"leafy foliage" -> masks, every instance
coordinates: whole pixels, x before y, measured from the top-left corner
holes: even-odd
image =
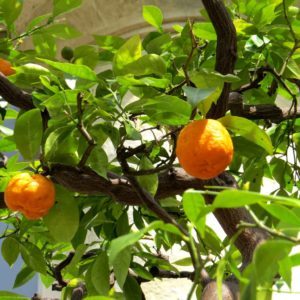
[[[20,255],[25,265],[16,276],[14,287],[23,286],[38,272],[45,285],[57,284],[62,290],[62,299],[70,299],[72,291],[84,284],[87,299],[142,299],[141,281],[150,281],[162,270],[171,274],[180,274],[177,266],[194,266],[195,287],[200,285],[200,268],[205,268],[211,278],[216,279],[219,287],[227,276],[232,274],[240,280],[241,299],[269,299],[272,289],[279,288],[283,282],[291,287],[292,268],[300,263],[299,254],[291,251],[298,242],[297,234],[300,229],[300,204],[299,199],[300,118],[295,113],[299,96],[300,64],[300,12],[294,1],[268,0],[234,0],[227,6],[237,33],[237,60],[234,74],[221,74],[215,71],[217,34],[205,11],[201,11],[204,22],[187,22],[184,26],[176,25],[172,34],[163,29],[163,14],[157,6],[143,6],[143,18],[154,28],[142,39],[138,34],[126,40],[121,37],[95,35],[93,45],[82,45],[73,49],[72,56],[66,61],[59,55],[60,41],[78,37],[81,33],[71,25],[62,23],[63,14],[81,6],[82,1],[53,0],[53,11],[31,20],[22,34],[16,31],[15,23],[22,11],[22,0],[0,0],[0,20],[9,33],[0,43],[1,56],[13,63],[17,74],[8,77],[11,83],[31,93],[35,109],[20,111],[3,99],[0,100],[0,151],[9,157],[4,167],[0,167],[0,188],[3,193],[11,176],[22,171],[51,173],[58,165],[81,170],[88,167],[96,180],[107,183],[110,179],[122,181],[127,176],[135,185],[135,191],[148,197],[156,197],[160,187],[160,174],[178,166],[175,155],[176,133],[192,119],[204,118],[221,95],[224,85],[231,84],[231,90],[242,94],[245,105],[255,110],[257,105],[274,105],[279,97],[284,98],[289,107],[287,114],[279,119],[268,117],[250,120],[243,116],[237,116],[229,112],[219,120],[231,133],[235,150],[234,159],[228,170],[236,180],[241,190],[207,187],[195,190],[189,189],[182,194],[159,199],[163,210],[173,216],[177,223],[165,224],[146,206],[130,206],[123,198],[115,199],[110,192],[83,192],[79,181],[77,191],[57,185],[57,202],[48,215],[41,220],[31,221],[17,213],[12,213],[5,209],[0,210],[1,221],[8,225],[2,236],[2,256],[11,268]],[[240,222],[236,235],[222,240],[209,225],[207,216],[217,209],[229,209],[242,207],[253,217],[253,223]],[[262,229],[270,235],[270,240],[257,247],[251,263],[241,271],[242,258],[234,243],[241,230],[249,227]],[[160,253],[171,250],[175,246],[188,256],[182,260],[172,263]],[[23,39],[31,39],[34,48],[24,52],[20,46]],[[0,295],[0,299],[26,299],[21,296],[3,291]],[[15,123],[13,131],[9,127],[7,121]],[[125,162],[119,157],[122,153],[126,155]],[[270,188],[267,195],[264,186]]]

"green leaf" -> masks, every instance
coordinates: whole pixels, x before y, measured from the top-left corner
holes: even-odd
[[[292,289],[292,267],[293,269],[292,261],[290,257],[285,257],[285,258],[281,260],[278,262],[279,266],[279,272],[282,277],[287,284],[290,289]]]
[[[60,127],[51,132],[48,136],[45,143],[44,148],[44,154],[46,159],[50,161],[56,162],[60,162],[59,158],[63,155],[63,159],[67,159],[69,153],[71,158],[76,158],[71,155],[76,155],[74,148],[77,149],[77,144],[74,136],[73,138],[73,133],[75,129],[75,125],[65,125],[67,126]],[[65,163],[70,163],[69,159],[68,161],[64,160]]]
[[[57,62],[46,59],[39,58],[39,60],[61,71],[71,75],[75,77],[92,81],[97,82],[98,80],[96,75],[94,71],[87,66],[83,65],[68,63]]]
[[[9,137],[5,137],[0,140],[0,152],[11,152],[15,150],[16,150],[16,145],[14,141],[10,138]]]
[[[19,249],[19,244],[17,240],[11,237],[8,237],[4,239],[2,243],[1,252],[3,257],[10,267],[14,264],[17,259],[19,255],[20,250]]]
[[[75,254],[72,259],[68,266],[65,269],[67,273],[69,273],[75,277],[78,277],[82,275],[79,271],[80,264],[79,264],[82,258],[88,247],[88,246],[89,245],[81,243],[83,244],[80,244],[76,247]]]
[[[34,277],[35,273],[32,269],[27,266],[26,266],[22,268],[17,275],[14,283],[13,288],[17,288],[24,285],[25,284],[29,281]]]
[[[41,30],[37,31],[42,34],[47,34],[59,39],[66,40],[76,38],[80,36],[81,36],[81,34],[77,29],[72,26],[68,24],[54,24],[46,27]]]
[[[182,202],[184,211],[186,215],[191,222],[197,229],[198,231],[201,235],[203,237],[205,233],[205,225],[206,221],[205,214],[203,216],[203,212],[205,207],[205,202],[204,198],[199,191],[189,190],[183,194],[183,198]]]
[[[168,87],[170,83],[170,80],[166,78],[160,78],[160,79],[152,77],[145,77],[137,79],[132,75],[127,75],[123,76],[118,76],[116,77],[117,81],[120,85],[127,86],[149,86],[153,87],[162,88],[164,89]]]
[[[140,231],[136,232],[132,232],[117,238],[112,241],[108,252],[109,256],[109,263],[112,267],[119,253],[126,248],[134,244],[140,239],[141,239],[146,232],[153,230],[162,226],[163,222],[161,221],[155,221],[145,228]]]
[[[227,262],[225,258],[222,258],[218,263],[216,274],[217,290],[218,299],[223,299],[222,294],[223,296],[222,289],[223,285],[223,281],[225,269]]]
[[[202,89],[208,90],[210,89],[214,89],[214,92],[210,93],[210,95],[206,96],[206,98],[198,102],[198,107],[202,114],[205,115],[209,110],[212,104],[217,102],[218,99],[221,94],[223,88],[224,82],[224,78],[217,73],[203,69],[204,70],[198,71],[191,71],[190,74],[190,78],[195,84],[197,88]],[[191,90],[188,91],[191,92]]]
[[[23,1],[21,0],[1,0],[0,3],[1,6],[0,11],[0,18],[4,20],[8,27],[11,27],[15,21],[19,16],[22,10],[23,6]]]
[[[300,229],[300,218],[290,209],[282,205],[277,204],[273,203],[269,204],[261,204],[263,203],[259,204],[269,213],[273,216],[279,220],[284,222],[289,225],[299,227]]]
[[[107,158],[106,152],[103,149],[99,147],[95,147],[92,151],[87,161],[87,165],[92,169],[99,175],[107,179],[108,156]]]
[[[131,74],[138,76],[140,76],[152,74],[160,76],[164,75],[166,72],[166,64],[162,57],[156,54],[148,54],[141,57],[135,61],[126,65],[120,70],[118,71],[118,75]]]
[[[44,222],[48,229],[51,235],[56,241],[61,242],[70,242],[76,233],[79,226],[79,212],[77,204],[73,197],[73,194],[65,189],[58,185],[56,187],[56,202],[47,215],[43,218]]]
[[[213,26],[212,23],[208,22],[202,22],[200,23],[195,23],[193,26],[193,34],[198,38],[211,41],[217,40],[217,37]]]
[[[14,137],[17,147],[24,158],[28,160],[33,160],[37,154],[42,140],[43,131],[43,127],[41,113],[39,109],[32,109],[26,112],[19,116],[19,117],[16,121],[14,132]]]
[[[117,36],[107,35],[94,35],[95,40],[98,46],[99,44],[100,48],[110,51],[115,52],[125,43],[125,40],[122,38]]]
[[[122,289],[128,274],[128,270],[130,265],[131,259],[131,247],[127,247],[118,253],[118,254],[115,258],[113,264],[112,264],[114,272],[115,275],[119,286],[121,287]]]
[[[297,156],[298,160],[300,160],[300,133],[295,133],[291,136],[293,137],[293,142],[294,140]]]
[[[0,291],[0,300],[30,300],[30,298],[24,296],[19,294],[7,291]]]
[[[280,260],[285,258],[289,253],[294,245],[293,243],[288,241],[282,240],[270,240],[258,245],[254,253],[253,262],[255,267],[256,277],[258,282],[262,284],[272,281],[277,272],[279,268],[278,263]]]
[[[282,187],[286,189],[291,192],[292,192],[293,188],[293,171],[289,164],[288,165],[287,161],[276,157],[273,157],[269,163],[270,169],[275,180],[279,183],[280,187]]]
[[[20,243],[20,249],[21,255],[24,261],[30,269],[43,274],[47,274],[47,265],[42,251],[35,245],[29,242],[24,242]]]
[[[57,48],[56,46],[56,42],[55,38],[50,35],[44,34],[36,34],[32,36],[32,40],[35,47],[35,50],[39,56],[45,57],[49,57],[54,58],[56,55]]]
[[[142,291],[140,286],[137,282],[135,278],[132,276],[128,275],[124,284],[123,289],[126,300],[141,300],[143,299],[142,295]]]
[[[32,63],[28,63],[18,67],[15,67],[15,70],[19,73],[30,74],[31,76],[31,78],[37,78],[42,75],[50,75],[51,73],[48,69],[40,65]]]
[[[134,102],[126,106],[126,110],[133,113],[144,113],[149,116],[151,120],[163,125],[184,125],[189,121],[191,113],[191,108],[190,104],[183,100],[177,97],[173,96],[169,96],[159,96],[151,99],[145,98]]]
[[[142,188],[143,188],[147,191],[152,195],[155,195],[156,192],[158,187],[158,174],[150,174],[152,175],[137,176],[137,179]],[[149,170],[154,168],[154,167],[151,161],[145,156],[143,156],[140,161],[139,166],[139,170]]]
[[[160,32],[162,32],[162,29],[163,15],[161,11],[157,6],[149,5],[144,5],[143,8],[143,17],[149,24],[153,26]]]
[[[258,193],[247,191],[230,190],[226,190],[219,193],[216,197],[213,203],[213,208],[222,208],[241,207],[258,203],[267,203],[270,201],[279,204],[294,207],[300,207],[299,200],[288,197],[275,196],[269,195],[263,195]]]
[[[29,22],[26,27],[26,31],[30,31],[34,28],[39,26],[41,22],[46,21],[46,19],[50,19],[48,18],[52,16],[50,15],[52,14],[48,13],[44,15],[40,15],[30,20],[29,21]]]
[[[118,50],[115,54],[113,62],[113,69],[116,75],[120,75],[120,73],[124,68],[127,65],[135,61],[141,57],[142,51],[142,47],[140,37],[137,35],[132,37],[123,44]]]
[[[59,15],[64,13],[69,12],[74,9],[78,7],[82,4],[82,0],[53,0],[53,16],[55,17]]]
[[[230,130],[236,134],[240,135],[265,149],[270,155],[273,153],[273,146],[270,137],[257,125],[253,122],[244,118],[235,116],[228,115],[219,119],[218,119],[226,128]]]
[[[116,300],[115,298],[102,296],[90,296],[92,297],[87,297],[83,299],[85,300]]]
[[[102,251],[98,255],[93,264],[91,272],[91,276],[92,282],[95,288],[100,295],[107,295],[110,289],[110,280],[109,282],[110,276],[110,272],[109,268],[108,259],[106,252]]]
[[[77,90],[64,90],[57,93],[50,97],[42,103],[47,109],[48,110],[51,117],[53,118],[58,116],[65,115],[64,111],[70,111],[72,107],[76,106],[77,104],[77,96],[79,91]]]
[[[212,96],[213,93],[216,92],[216,88],[200,88],[202,89],[192,87],[190,86],[184,86],[183,89],[186,95],[188,102],[189,103],[190,103],[193,108],[195,108],[200,105],[198,104],[202,101],[204,101],[209,98],[208,97]]]

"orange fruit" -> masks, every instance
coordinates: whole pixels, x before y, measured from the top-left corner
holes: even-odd
[[[0,58],[0,72],[1,72],[6,76],[8,76],[16,73],[16,72],[12,67],[11,63],[8,61],[4,59]]]
[[[51,180],[42,175],[38,174],[32,175],[28,173],[20,173],[11,178],[5,190],[4,195],[4,199],[6,204],[8,208],[14,211],[18,211],[24,214],[27,218],[32,220],[37,219],[47,214],[50,208],[54,205],[55,201],[55,190],[54,185]]]
[[[178,137],[176,149],[176,154],[180,164],[185,171],[192,176],[202,179],[208,179],[213,178],[222,173],[231,162],[233,155],[233,146],[231,138],[227,130],[219,121],[211,119],[205,119],[193,121],[182,129]]]

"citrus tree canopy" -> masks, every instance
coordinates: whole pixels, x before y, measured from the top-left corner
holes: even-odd
[[[164,29],[164,12],[157,6],[143,5],[143,17],[153,28],[146,36],[134,35],[127,39],[110,35],[94,35],[94,43],[70,48],[68,41],[80,36],[80,29],[65,23],[64,14],[81,7],[82,1],[53,0],[53,9],[46,14],[37,16],[28,23],[24,32],[17,32],[16,22],[22,13],[23,0],[0,0],[0,19],[3,29],[0,45],[0,218],[7,228],[1,233],[3,258],[11,268],[20,256],[25,264],[16,276],[14,287],[22,286],[38,273],[44,286],[60,291],[62,299],[112,300],[117,299],[136,300],[145,299],[141,283],[160,278],[190,278],[192,289],[186,292],[187,299],[225,299],[264,300],[271,299],[273,291],[292,284],[292,268],[300,264],[299,255],[294,248],[300,241],[297,235],[300,229],[299,173],[300,147],[300,112],[298,108],[300,81],[300,12],[294,0],[203,0],[199,18],[173,27],[172,33]],[[223,240],[211,227],[206,218],[213,213],[228,236]],[[163,254],[175,247],[185,255],[183,259],[172,262]],[[10,291],[0,291],[0,299],[25,298]],[[33,47],[25,50],[21,44],[27,39]]]

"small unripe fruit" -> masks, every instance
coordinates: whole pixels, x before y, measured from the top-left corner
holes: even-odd
[[[74,57],[74,52],[72,48],[67,46],[63,48],[62,48],[61,52],[61,56],[65,59],[69,61]]]

